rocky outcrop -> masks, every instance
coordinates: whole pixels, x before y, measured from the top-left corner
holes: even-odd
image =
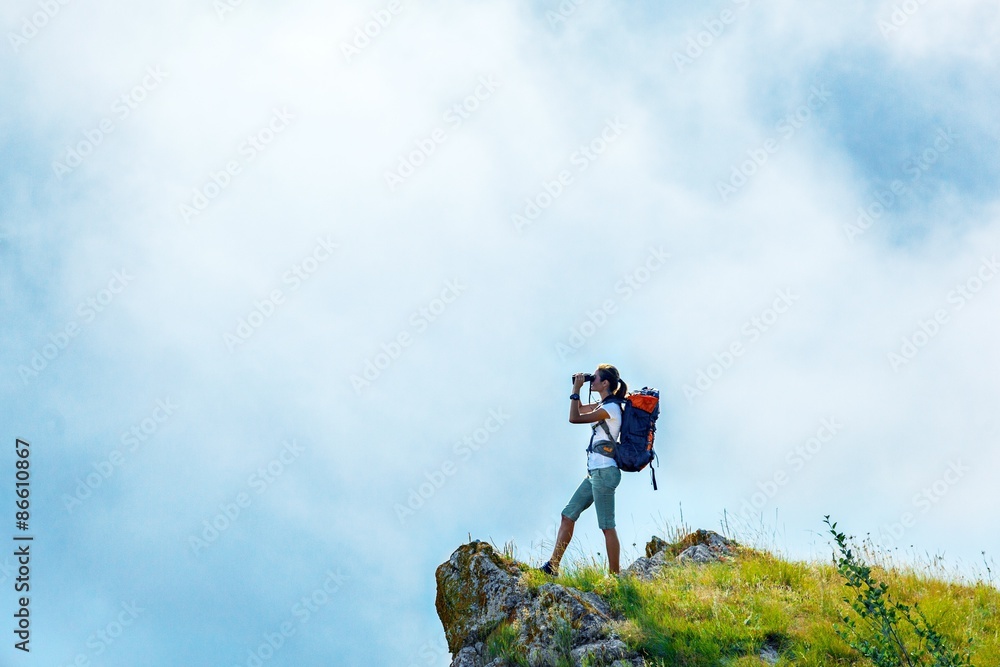
[[[437,587],[436,606],[453,659],[451,667],[499,667],[510,664],[504,656],[490,656],[487,645],[503,631],[511,638],[511,651],[531,665],[584,664],[629,667],[642,665],[641,657],[630,651],[609,626],[619,619],[599,595],[548,582],[532,590],[520,578],[526,566],[517,564],[498,553],[486,542],[474,541],[460,547],[436,571]]]
[[[642,657],[628,648],[615,632],[616,621],[624,621],[599,595],[552,583],[529,587],[522,577],[528,566],[505,557],[486,542],[474,541],[458,548],[436,571],[437,588],[436,605],[453,659],[450,667],[501,667],[511,664],[526,664],[532,667],[553,665],[639,667],[644,664]],[[672,545],[655,536],[646,546],[646,557],[640,558],[621,574],[644,580],[653,579],[662,568],[684,563],[701,563],[731,559],[739,545],[711,531],[698,530]]]
[[[675,544],[669,544],[655,535],[646,546],[646,557],[640,557],[623,572],[642,580],[651,580],[664,568],[688,562],[701,563],[724,561],[733,558],[739,546],[736,542],[728,539],[712,531],[698,529]]]

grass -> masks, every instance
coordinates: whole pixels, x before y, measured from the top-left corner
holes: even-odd
[[[631,647],[645,654],[649,665],[750,667],[768,664],[756,655],[765,643],[777,648],[781,656],[778,666],[795,665],[803,667],[866,666],[870,664],[836,635],[835,628],[851,610],[843,598],[849,593],[832,560],[828,563],[791,562],[760,548],[740,547],[735,558],[727,562],[679,565],[665,569],[657,579],[645,582],[630,578],[614,579],[595,559],[564,561],[556,583],[599,593],[627,620],[617,623],[618,634]],[[868,542],[857,552],[865,557],[877,579],[887,584],[892,597],[909,605],[916,600],[939,632],[957,646],[968,636],[973,637],[972,664],[981,667],[1000,665],[1000,594],[991,581],[950,581],[939,576],[939,566],[896,566],[889,555]],[[527,570],[521,578],[532,589],[553,580],[537,571]],[[675,542],[689,530],[684,526],[663,532],[668,542]]]
[[[501,622],[488,635],[486,639],[487,653],[491,659],[499,657],[504,658],[509,664],[519,667],[525,667],[529,665],[524,647],[520,644],[518,627],[508,622]]]

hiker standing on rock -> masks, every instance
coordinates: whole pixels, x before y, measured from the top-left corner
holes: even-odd
[[[539,569],[554,577],[558,572],[560,561],[572,537],[576,520],[591,504],[595,504],[599,527],[605,534],[609,571],[613,574],[619,574],[620,543],[615,529],[614,508],[614,493],[621,480],[621,473],[613,457],[613,447],[621,428],[622,418],[621,404],[627,394],[627,385],[620,378],[618,369],[609,364],[600,364],[592,375],[580,373],[573,376],[573,391],[570,397],[569,422],[577,424],[592,424],[591,444],[587,448],[587,475],[563,510],[555,546],[550,559]],[[602,399],[597,403],[581,405],[579,392],[584,383],[590,381],[590,393],[598,393]]]

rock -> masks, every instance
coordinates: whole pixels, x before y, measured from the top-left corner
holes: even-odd
[[[669,544],[657,536],[653,536],[646,546],[646,557],[651,558],[658,552],[663,550],[669,547]]]
[[[510,619],[515,610],[524,603],[524,595],[517,583],[521,570],[500,557],[488,543],[475,541],[456,550],[447,562],[438,567],[436,573],[437,586],[436,609],[443,624],[450,652],[457,653],[463,648],[483,639],[498,623]]]
[[[644,580],[652,579],[666,567],[679,563],[703,563],[726,560],[734,554],[738,544],[712,531],[698,529],[673,545],[659,538],[654,536],[646,546],[647,557],[638,559],[623,572],[629,575]],[[676,553],[676,559],[672,556]]]
[[[641,580],[650,580],[666,566],[673,563],[668,559],[668,551],[658,551],[650,558],[644,557],[640,557],[624,570],[623,574],[635,577]]]
[[[479,667],[483,664],[479,655],[474,647],[464,647],[455,655],[451,663],[451,667]]]
[[[668,544],[654,537],[647,546],[647,553],[653,544],[658,541],[664,548],[673,549],[675,553],[679,553],[692,546],[699,545],[704,545],[714,554],[718,556],[725,555],[731,555],[739,545],[734,541],[726,538],[713,531],[698,529],[683,538],[675,544]]]
[[[592,660],[597,660],[597,664],[608,664],[618,660],[627,659],[629,652],[626,645],[620,639],[611,639],[588,644],[575,648],[571,652],[571,656],[574,664],[582,664],[584,658],[588,657]]]
[[[490,658],[485,642],[498,625],[506,622],[517,631],[517,642],[531,666],[554,664],[561,657],[571,659],[574,665],[580,665],[588,654],[599,665],[608,665],[616,661],[624,665],[641,665],[641,658],[627,647],[611,628],[612,621],[622,620],[599,595],[552,583],[543,584],[533,591],[520,581],[521,569],[495,551],[487,542],[475,541],[460,547],[436,571],[437,587],[436,606],[453,659],[450,667],[483,667],[505,663]]]
[[[712,553],[706,545],[699,544],[687,548],[677,556],[677,562],[683,562],[692,561],[698,563],[704,563],[717,560],[716,556]]]

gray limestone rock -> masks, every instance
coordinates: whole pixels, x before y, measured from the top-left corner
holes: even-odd
[[[638,559],[623,572],[642,580],[650,580],[657,576],[666,567],[686,562],[703,563],[717,561],[732,556],[735,552],[736,543],[712,531],[698,530],[688,535],[676,545],[671,545],[659,538],[654,536],[646,546],[647,557]],[[674,559],[671,555],[672,550],[687,544]]]
[[[507,623],[516,628],[519,644],[531,667],[554,664],[561,657],[570,659],[574,665],[581,665],[586,655],[594,665],[607,665],[624,660],[626,665],[641,665],[641,658],[629,649],[611,629],[611,621],[623,619],[615,616],[609,606],[599,595],[552,583],[545,583],[533,591],[520,581],[521,570],[484,542],[475,541],[458,548],[436,571],[437,591],[436,605],[453,658],[451,667],[485,667],[494,663],[483,643],[500,623]]]

